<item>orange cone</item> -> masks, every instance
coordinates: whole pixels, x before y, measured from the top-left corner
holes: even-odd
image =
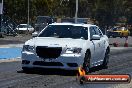
[[[128,47],[128,38],[126,38],[125,42],[124,47]]]

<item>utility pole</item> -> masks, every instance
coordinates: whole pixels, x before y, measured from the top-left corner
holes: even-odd
[[[3,9],[3,0],[0,0],[0,22],[1,20],[0,25],[0,37],[2,37],[2,21]]]
[[[28,14],[27,26],[27,31],[28,31],[29,19],[29,0],[28,1],[28,12],[27,16]]]
[[[27,24],[29,25],[29,7],[30,3],[29,5],[29,0],[28,1],[28,20]]]
[[[77,23],[77,19],[78,9],[78,0],[76,0],[76,7],[75,18],[75,23]]]

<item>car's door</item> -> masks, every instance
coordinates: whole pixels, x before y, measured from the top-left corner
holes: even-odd
[[[99,35],[100,36],[100,40],[96,40],[98,44],[98,48],[97,52],[98,50],[97,55],[96,61],[98,62],[102,61],[103,55],[104,50],[103,52],[104,48],[103,50],[104,46],[103,41],[104,40],[103,36],[100,34],[99,27],[95,26],[94,25],[94,29],[96,33],[96,35]]]
[[[100,37],[100,46],[101,44],[100,49],[100,54],[101,52],[100,56],[100,60],[104,61],[103,60],[105,55],[106,50],[105,52],[106,39],[103,34],[101,30],[100,30],[98,26],[97,30],[98,29]]]
[[[100,59],[100,57],[101,51],[100,53],[101,47],[101,43],[100,45],[101,41],[102,40],[91,40],[93,35],[99,35],[99,33],[96,26],[92,26],[88,29],[90,29],[90,40],[93,45],[92,47],[94,47],[94,49],[92,55],[92,63],[93,65],[97,65],[97,63]]]

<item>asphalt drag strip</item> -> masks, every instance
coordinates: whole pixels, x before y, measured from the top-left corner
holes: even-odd
[[[12,62],[4,62],[0,63],[0,88],[125,88],[130,88],[132,87],[132,83],[126,84],[87,84],[81,85],[77,82],[76,77],[76,72],[63,70],[55,69],[38,69],[34,71],[28,72],[26,73],[22,71],[21,66],[21,61],[14,61]],[[99,67],[93,68],[91,72],[88,74],[130,74],[131,76],[132,70],[132,48],[119,48],[112,47],[111,49],[111,53],[108,66],[108,69],[103,69]]]

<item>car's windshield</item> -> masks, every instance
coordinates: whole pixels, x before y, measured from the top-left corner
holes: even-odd
[[[124,27],[120,27],[119,29],[118,27],[118,30],[123,31],[128,30]]]
[[[88,38],[88,31],[86,27],[78,26],[64,25],[50,25],[42,31],[38,37],[51,37],[64,38],[68,38],[79,39],[83,39],[87,40]]]

